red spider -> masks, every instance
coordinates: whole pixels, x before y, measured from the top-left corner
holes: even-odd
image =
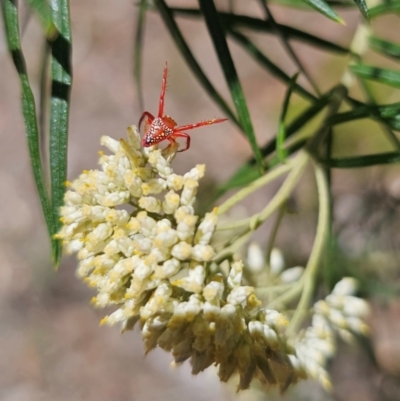
[[[170,142],[170,146],[175,144],[175,140],[180,137],[186,139],[186,147],[178,152],[186,151],[190,146],[190,137],[187,133],[181,132],[203,126],[222,122],[228,120],[225,118],[213,119],[183,126],[178,126],[174,119],[167,115],[164,115],[164,101],[167,82],[167,62],[164,67],[161,91],[159,102],[159,108],[157,117],[155,117],[150,113],[146,111],[143,113],[139,121],[139,130],[143,120],[145,119],[145,133],[142,142],[143,147],[149,147],[159,143],[164,140],[168,140]]]

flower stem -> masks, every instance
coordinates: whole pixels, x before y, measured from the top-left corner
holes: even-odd
[[[326,244],[329,230],[329,190],[325,171],[323,169],[319,164],[314,163],[315,173],[318,191],[319,203],[319,207],[318,224],[314,244],[303,276],[304,278],[304,284],[300,300],[286,333],[289,335],[296,333],[309,307],[309,304],[315,288],[316,277],[320,263],[322,254]]]
[[[289,284],[284,284],[271,286],[265,287],[257,287],[255,288],[255,292],[257,296],[262,296],[268,294],[270,294],[276,292],[280,292],[288,290],[296,284],[294,283],[287,283]]]
[[[224,246],[222,250],[218,252],[218,254],[212,260],[218,264],[220,263],[227,258],[232,255],[242,247],[249,239],[252,234],[253,233],[249,230],[243,233],[238,237],[235,239],[233,243],[227,246]]]
[[[295,161],[291,161],[272,170],[263,176],[256,180],[246,187],[238,192],[218,207],[218,214],[221,215],[227,211],[236,204],[258,189],[267,184],[278,178],[282,175],[290,171],[293,167]]]
[[[309,154],[305,151],[301,151],[293,161],[291,167],[291,171],[286,179],[276,194],[263,210],[260,213],[256,214],[251,217],[239,220],[231,223],[223,224],[217,226],[217,230],[229,230],[248,226],[248,230],[254,231],[277,209],[287,200],[300,177],[309,160]],[[241,200],[253,191],[243,194],[249,187],[242,190]]]
[[[268,304],[268,308],[274,308],[279,305],[283,304],[287,304],[298,297],[301,293],[304,283],[304,273],[300,280],[296,283],[287,291],[274,299]]]

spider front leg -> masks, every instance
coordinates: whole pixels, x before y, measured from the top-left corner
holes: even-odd
[[[154,120],[155,117],[150,113],[146,111],[142,114],[142,115],[139,121],[138,126],[139,131],[140,131],[140,127],[142,122],[143,122],[144,118],[147,117],[150,123]]]
[[[183,125],[185,126],[180,126],[175,128],[175,131],[183,131],[193,129],[204,126],[206,126],[222,122],[229,120],[226,118],[214,118],[214,119],[203,121],[193,124]]]
[[[167,62],[166,62],[164,67],[163,74],[161,90],[159,101],[159,104],[158,117],[163,117],[164,113],[164,109],[165,95],[167,84],[167,79],[168,71]]]
[[[174,140],[179,137],[181,138],[185,138],[186,140],[186,146],[184,149],[180,150],[178,150],[178,152],[182,152],[188,150],[190,147],[191,138],[190,137],[188,134],[180,132],[175,132],[168,138],[171,142],[171,144],[176,141]]]

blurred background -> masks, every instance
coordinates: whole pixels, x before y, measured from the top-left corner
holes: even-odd
[[[108,312],[90,307],[91,290],[75,278],[75,257],[65,256],[57,273],[51,265],[49,242],[30,168],[22,117],[18,78],[7,51],[2,28],[0,34],[0,270],[0,401],[74,400],[99,401],[194,400],[255,400],[280,398],[274,393],[266,395],[259,387],[236,395],[234,384],[220,384],[212,367],[195,378],[191,376],[189,366],[170,368],[170,355],[158,350],[145,357],[138,329],[121,335],[118,328],[99,327],[99,321]],[[333,400],[362,401],[400,400],[400,365],[399,238],[400,167],[393,165],[351,170],[333,170],[332,181],[335,203],[334,215],[336,275],[353,274],[361,281],[361,293],[372,301],[371,340],[375,361],[361,345],[343,345],[331,366],[334,392],[327,395],[315,382],[306,382],[290,389],[284,400]],[[101,135],[124,138],[126,126],[137,123],[141,113],[133,78],[133,45],[137,8],[134,1],[122,0],[71,1],[74,79],[71,104],[68,177],[71,181],[84,169],[96,168]],[[169,74],[166,110],[181,125],[223,115],[195,79],[178,52],[162,21],[155,11],[147,14],[143,54],[143,82],[145,109],[156,114],[164,62],[168,60]],[[248,143],[231,122],[193,131],[191,149],[175,158],[174,167],[179,174],[199,163],[207,163],[207,172],[199,198],[207,199],[207,188],[213,188],[233,174],[252,154]],[[235,43],[229,43],[245,93],[259,143],[263,144],[275,135],[286,88],[246,55]],[[277,239],[289,266],[305,264],[315,231],[317,205],[311,171],[308,180],[303,181],[293,202],[293,214],[285,219]],[[346,25],[340,26],[313,12],[294,10],[280,6],[270,6],[277,20],[348,47],[361,17],[356,9],[340,9]],[[218,90],[229,100],[229,93],[203,21],[179,18],[178,22],[197,59]],[[390,146],[374,132],[379,128],[369,121],[361,124],[347,124],[335,144],[335,155],[387,151]],[[302,43],[296,43],[296,51],[323,91],[339,80],[348,59],[316,50]],[[27,18],[28,12],[22,7],[23,47],[27,60],[31,83],[37,96],[39,88],[42,34],[36,18]],[[297,70],[274,36],[251,34],[251,38],[290,76]],[[388,39],[395,39],[399,28],[399,19],[390,15],[373,22],[374,31]],[[260,210],[277,188],[273,186],[247,201],[236,213],[249,213]],[[236,1],[234,10],[247,15],[262,15],[256,2]],[[376,96],[391,102],[400,100],[394,89],[378,87]],[[303,108],[305,101],[295,95],[288,116]],[[196,7],[198,2],[176,0],[173,5]],[[268,234],[266,230],[254,239],[263,244]],[[220,9],[228,8],[228,2],[217,1]],[[374,55],[382,64],[390,67],[391,63]],[[299,82],[307,86],[307,82],[300,78]]]

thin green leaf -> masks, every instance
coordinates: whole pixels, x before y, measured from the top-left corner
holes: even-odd
[[[300,60],[291,45],[284,32],[276,22],[272,12],[268,6],[267,1],[269,0],[259,0],[261,6],[264,10],[265,16],[266,18],[265,23],[269,23],[273,26],[274,31],[281,41],[288,54],[299,70],[304,76],[308,81],[318,96],[320,93],[317,85]]]
[[[254,131],[244,94],[226,40],[224,31],[219,20],[217,11],[214,2],[209,0],[198,0],[205,19],[206,24],[221,66],[223,70],[236,110],[239,119],[252,148],[254,156],[260,171],[264,170],[261,152],[256,140]]]
[[[243,131],[242,127],[234,113],[223,98],[217,91],[207,77],[194,57],[181,32],[177,24],[176,23],[171,10],[167,5],[164,0],[153,0],[163,20],[175,43],[176,47],[180,50],[181,54],[201,85],[208,94],[230,119],[234,123],[238,126],[241,131]]]
[[[391,103],[393,104],[381,105],[383,106],[378,106],[379,112],[382,118],[400,118],[400,103]]]
[[[366,0],[354,0],[354,2],[358,7],[359,9],[366,21],[368,21],[370,20],[368,7],[365,1]]]
[[[143,91],[142,82],[142,62],[143,40],[143,34],[145,26],[146,13],[147,9],[147,0],[140,0],[138,12],[137,16],[135,37],[134,42],[134,78],[135,82],[137,91],[140,110],[143,111],[144,109]]]
[[[373,36],[369,38],[369,44],[372,49],[384,55],[394,59],[396,60],[400,60],[400,44],[395,43],[384,40],[374,36]]]
[[[376,6],[369,9],[369,15],[371,19],[374,18],[387,14],[394,14],[400,12],[400,1],[391,1],[389,2],[385,1],[384,3]]]
[[[340,107],[346,97],[348,93],[348,89],[343,85],[338,85],[332,90],[326,114],[324,120],[317,131],[311,136],[307,144],[307,150],[312,154],[317,154],[322,146],[325,153],[327,150],[327,143],[329,149],[332,136],[332,131],[331,127],[326,123],[328,119],[332,116],[337,114]]]
[[[292,94],[295,87],[296,81],[298,77],[299,73],[297,73],[291,78],[289,86],[285,96],[281,113],[279,121],[278,129],[278,133],[276,137],[276,145],[277,155],[280,161],[283,162],[287,159],[287,151],[284,146],[286,138],[285,120],[290,100]]]
[[[72,81],[71,50],[71,33],[69,9],[69,4],[68,0],[51,0],[52,16],[60,34],[52,44],[51,70],[52,80],[50,118],[50,161],[52,206],[54,215],[56,220],[57,232],[61,225],[59,214],[60,208],[63,204],[63,200],[67,175],[67,154],[70,93]],[[54,262],[57,266],[61,258],[62,249],[61,240],[54,243],[53,252],[53,256]]]
[[[218,188],[215,195],[210,203],[210,205],[214,204],[217,199],[222,196],[228,191],[232,189],[242,187],[249,184],[258,178],[259,178],[259,173],[257,167],[254,163],[249,162],[238,169],[231,178],[220,186]],[[303,148],[307,140],[305,139],[293,144],[287,147],[286,151],[288,156],[292,155],[300,149]],[[281,162],[277,154],[268,160],[266,164],[267,169],[269,170],[278,165],[282,163]]]
[[[341,24],[345,24],[342,18],[329,6],[329,4],[322,0],[303,0],[303,2],[309,5],[316,10],[328,18],[332,20]]]
[[[358,64],[356,65],[351,65],[350,68],[353,73],[362,78],[379,82],[380,83],[388,85],[396,88],[400,88],[400,73],[399,71],[380,68],[368,65],[362,64]]]
[[[400,119],[400,103],[396,103],[389,105],[383,105],[379,106],[373,105],[364,105],[353,109],[347,112],[339,113],[330,117],[327,121],[327,124],[332,125],[336,125],[360,119],[369,118],[373,118],[385,123],[394,119]]]
[[[48,154],[47,143],[47,139],[46,135],[48,131],[47,128],[47,121],[49,105],[49,81],[50,83],[49,74],[49,67],[50,63],[51,49],[48,41],[44,40],[41,59],[40,78],[40,83],[39,112],[38,119],[39,131],[39,135],[40,153],[43,166],[48,167],[48,162],[47,158]],[[48,169],[44,168],[45,174],[47,176]]]
[[[377,154],[361,156],[354,157],[334,158],[327,160],[323,159],[319,159],[319,162],[325,166],[331,168],[354,168],[367,167],[376,165],[397,163],[400,162],[400,152],[387,152],[385,153]]]
[[[25,0],[32,10],[34,10],[39,17],[41,24],[43,27],[45,35],[48,40],[52,40],[58,35],[58,31],[54,23],[52,16],[50,7],[47,0]]]
[[[35,102],[28,78],[24,56],[21,48],[18,19],[18,15],[17,0],[3,0],[1,3],[6,32],[7,44],[15,66],[18,73],[21,87],[21,95],[22,107],[31,165],[43,212],[50,238],[54,242],[53,236],[56,232],[55,221],[49,197],[46,188],[41,162],[39,146],[39,137],[36,116],[36,111]]]
[[[324,50],[341,54],[348,54],[350,50],[334,43],[300,30],[293,28],[289,26],[277,23],[279,30],[284,34],[286,39],[294,39],[311,45]],[[275,32],[274,28],[270,22],[260,19],[243,15],[237,15],[229,13],[218,12],[218,15],[222,24],[226,29],[241,28],[245,28],[253,31],[262,32],[273,33]],[[201,13],[199,9],[189,8],[172,8],[170,9],[175,15],[197,18],[201,18]]]
[[[367,118],[371,118],[383,124],[388,128],[393,130],[400,131],[400,107],[398,110],[397,114],[393,116],[389,115],[386,115],[386,111],[380,106],[373,109],[369,108],[362,107],[364,108],[356,109],[353,114],[352,112],[341,113],[333,117],[331,121],[329,121],[330,124],[335,125],[359,119]],[[399,142],[394,134],[388,133],[390,137],[391,142],[397,147],[399,147]]]
[[[291,77],[283,71],[266,57],[247,37],[240,33],[235,31],[228,31],[228,34],[238,43],[257,61],[272,74],[286,84],[290,86]],[[293,91],[305,98],[313,102],[317,102],[319,98],[317,98],[302,87],[296,83],[294,86]]]
[[[288,155],[284,145],[286,138],[286,132],[284,124],[281,120],[278,125],[278,133],[276,137],[276,147],[278,159],[279,159],[282,164],[286,159]]]
[[[258,176],[254,159],[249,160],[232,175],[230,179],[219,187],[215,197],[214,201],[231,189],[244,186],[255,180]],[[316,116],[328,103],[333,90],[332,90],[320,98],[319,102],[309,107],[291,122],[286,128],[286,139],[292,136],[300,129]],[[274,138],[269,141],[262,149],[263,156],[266,157],[272,154],[276,149],[276,139]],[[305,145],[306,140],[300,141],[288,147],[287,154],[289,155],[295,152]],[[280,159],[276,156],[267,162],[267,167],[271,168],[278,164]]]
[[[308,108],[297,117],[290,123],[286,129],[286,138],[293,136],[297,131],[303,127],[309,122],[329,103],[330,99],[336,88],[335,87],[319,99],[318,103],[313,105]],[[273,153],[276,149],[276,139],[271,139],[262,149],[262,153],[264,157],[266,157]],[[251,160],[247,163],[252,163],[255,161]]]
[[[273,0],[274,3],[293,8],[309,10],[313,8],[312,7],[305,3],[301,1],[297,0]],[[354,2],[342,1],[337,1],[331,0],[333,1],[327,1],[327,2],[330,6],[345,7],[354,7]]]
[[[396,104],[397,108],[392,105],[387,106],[365,105],[346,112],[334,115],[327,119],[326,124],[331,126],[361,119],[370,118],[375,120],[383,125],[383,130],[389,140],[396,149],[400,149],[400,144],[398,139],[394,133],[390,130],[400,130],[400,104]],[[396,110],[396,114],[392,115],[394,110]]]
[[[285,120],[291,96],[296,86],[296,82],[299,75],[299,73],[295,73],[291,78],[289,84],[289,86],[286,92],[284,101],[280,118],[280,121],[284,122]]]
[[[377,120],[381,123],[383,131],[388,139],[393,145],[397,150],[400,150],[400,142],[399,140],[392,130],[394,126],[392,121],[390,119],[382,118],[380,117],[380,113],[378,112]],[[374,94],[370,88],[367,81],[362,79],[359,79],[360,84],[364,91],[367,98],[367,104],[362,106],[369,106],[375,108],[377,107],[377,105]],[[371,118],[376,117],[371,112]]]

